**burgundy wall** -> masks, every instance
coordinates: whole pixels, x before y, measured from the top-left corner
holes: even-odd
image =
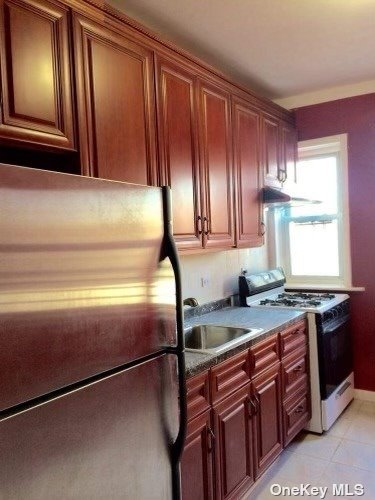
[[[296,110],[297,127],[299,141],[344,133],[348,133],[349,191],[351,246],[353,285],[366,287],[366,292],[351,293],[352,326],[354,349],[355,383],[356,388],[375,391],[375,93],[300,108]]]

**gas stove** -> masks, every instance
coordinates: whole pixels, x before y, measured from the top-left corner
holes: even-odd
[[[284,274],[281,268],[249,276],[240,276],[239,280],[240,298],[241,305],[255,307],[290,308],[307,312],[319,313],[323,313],[348,299],[348,295],[344,294],[324,293],[286,292],[284,288],[285,278]]]
[[[328,430],[343,410],[354,397],[354,380],[352,367],[349,319],[349,298],[347,294],[294,292],[286,292],[284,288],[285,276],[281,267],[267,272],[246,276],[242,274],[239,278],[239,290],[240,302],[242,306],[273,309],[291,309],[307,313],[309,345],[310,385],[312,416],[305,430],[319,433]]]
[[[291,292],[282,291],[275,294],[266,293],[262,298],[255,295],[247,298],[247,305],[255,307],[263,307],[261,306],[277,308],[292,308],[309,312],[323,313],[342,302],[349,297],[345,294],[317,293]]]

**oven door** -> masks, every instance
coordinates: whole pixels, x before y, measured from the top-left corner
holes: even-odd
[[[319,367],[320,382],[321,400],[327,399],[330,395],[345,379],[352,371],[352,354],[349,324],[349,316],[345,316],[320,326],[318,333]]]

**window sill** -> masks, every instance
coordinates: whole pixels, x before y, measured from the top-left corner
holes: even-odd
[[[314,291],[319,290],[326,291],[349,292],[365,292],[365,287],[348,286],[340,285],[334,285],[324,284],[318,285],[320,284],[315,284],[285,283],[285,288],[287,291],[292,290],[301,290]]]

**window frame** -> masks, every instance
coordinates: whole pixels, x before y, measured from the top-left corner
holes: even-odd
[[[317,286],[331,286],[337,288],[348,288],[352,286],[351,267],[350,240],[349,203],[348,188],[347,133],[334,136],[324,137],[316,139],[298,142],[298,160],[331,156],[335,155],[337,158],[337,187],[338,199],[337,197],[338,208],[336,220],[338,224],[339,276],[297,275],[292,275],[291,270],[290,251],[289,228],[289,221],[280,214],[276,216],[277,224],[280,230],[279,256],[278,261],[283,266],[286,275],[287,285],[291,287],[296,286],[310,285]]]

